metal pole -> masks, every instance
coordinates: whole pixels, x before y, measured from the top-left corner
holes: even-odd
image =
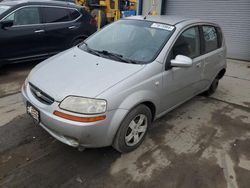
[[[167,6],[166,8],[167,2],[167,0],[162,0],[161,9],[161,15],[165,15],[166,14],[166,10]]]
[[[138,0],[138,4],[137,11],[138,9],[137,15],[142,15],[143,5],[143,0]]]
[[[98,21],[97,19],[98,25],[98,32],[100,30],[101,26],[101,10],[98,10]]]

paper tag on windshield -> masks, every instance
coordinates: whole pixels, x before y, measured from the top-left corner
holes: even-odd
[[[174,28],[174,26],[172,26],[164,24],[156,23],[154,23],[150,26],[153,28],[164,29],[165,30],[172,31]]]

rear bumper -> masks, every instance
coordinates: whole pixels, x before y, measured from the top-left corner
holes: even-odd
[[[27,86],[23,86],[22,90],[22,94],[24,98],[25,103],[28,101],[35,107],[40,111],[40,126],[44,129],[51,135],[58,140],[68,145],[75,147],[83,146],[84,147],[102,147],[111,145],[117,130],[123,118],[124,118],[128,111],[123,109],[112,110],[105,113],[107,119],[99,121],[88,123],[83,123],[67,120],[54,115],[53,113],[55,110],[60,111],[64,111],[58,108],[59,103],[55,102],[51,105],[46,105],[38,101],[33,95],[30,91],[28,84]]]

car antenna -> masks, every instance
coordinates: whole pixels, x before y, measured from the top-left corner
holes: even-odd
[[[152,6],[146,15],[145,15],[143,19],[145,20],[147,17],[148,16],[149,16],[152,10]]]

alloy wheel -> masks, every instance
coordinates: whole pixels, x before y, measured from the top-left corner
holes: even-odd
[[[139,114],[131,121],[129,125],[126,133],[125,140],[126,145],[130,146],[134,146],[141,141],[141,140],[146,132],[148,125],[148,121],[147,116],[143,114]]]

